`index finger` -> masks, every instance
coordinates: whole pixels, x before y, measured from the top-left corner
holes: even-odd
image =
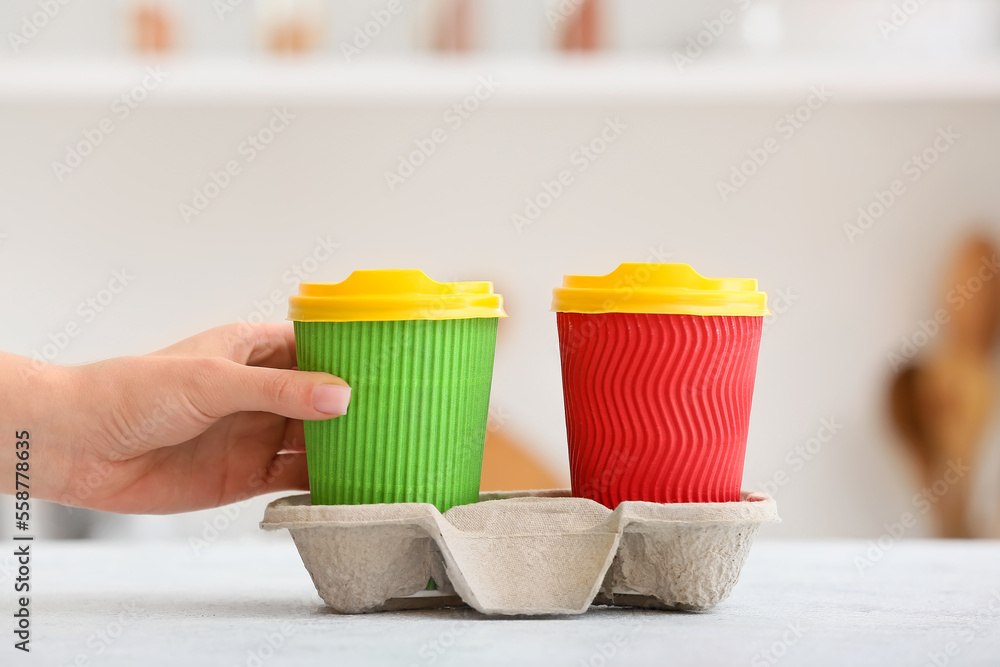
[[[294,329],[291,323],[238,323],[217,327],[193,336],[154,353],[159,356],[220,357],[246,365],[288,369],[296,366],[296,353]]]

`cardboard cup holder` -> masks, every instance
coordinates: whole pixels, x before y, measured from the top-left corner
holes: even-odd
[[[727,598],[736,582],[761,524],[780,521],[773,498],[744,491],[739,502],[662,504],[625,501],[613,511],[589,499],[569,497],[569,490],[481,493],[479,503],[453,507],[442,515],[433,505],[420,503],[311,506],[308,493],[270,502],[260,526],[266,530],[288,529],[322,600],[334,611],[348,614],[465,604],[487,615],[581,614],[593,604],[662,609],[707,610]],[[432,579],[437,589],[427,590]]]

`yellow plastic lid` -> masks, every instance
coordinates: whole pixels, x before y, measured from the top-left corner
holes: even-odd
[[[502,304],[502,296],[494,293],[492,283],[487,281],[457,282],[443,283],[432,280],[423,271],[413,269],[357,270],[341,283],[300,283],[298,295],[290,296],[288,320],[307,322],[387,321],[400,320],[433,320],[475,318],[506,317]]]
[[[760,316],[768,315],[766,293],[757,290],[757,280],[741,278],[709,278],[701,276],[690,265],[673,263],[623,263],[611,273],[602,276],[564,275],[563,286],[553,290],[552,310],[558,312],[591,313],[647,313],[666,314]]]

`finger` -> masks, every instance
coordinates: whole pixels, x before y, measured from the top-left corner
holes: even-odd
[[[266,323],[259,326],[258,337],[242,363],[253,366],[288,369],[293,367],[297,364],[294,328],[291,323]]]
[[[245,322],[220,326],[193,336],[154,353],[161,356],[219,357],[242,364],[275,368],[293,368],[296,364],[296,353],[294,331],[292,323],[259,323],[253,324]]]
[[[187,385],[188,397],[197,409],[210,418],[220,418],[227,415],[246,411],[269,412],[293,419],[324,420],[346,414],[351,396],[351,389],[341,378],[325,373],[253,367],[221,359],[198,359],[193,361],[196,369]]]
[[[285,432],[282,441],[282,448],[279,453],[287,452],[296,453],[301,453],[306,451],[304,433],[304,426],[302,420],[288,419],[285,425]]]
[[[279,453],[274,458],[269,468],[263,484],[260,488],[252,490],[253,493],[260,494],[282,491],[294,490],[309,491],[309,484],[306,457],[300,453]]]

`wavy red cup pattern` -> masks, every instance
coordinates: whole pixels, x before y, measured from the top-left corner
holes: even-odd
[[[749,421],[763,318],[751,316],[709,316],[633,313],[590,314],[557,312],[573,496],[589,498],[613,509],[624,499],[662,503],[739,501]]]

